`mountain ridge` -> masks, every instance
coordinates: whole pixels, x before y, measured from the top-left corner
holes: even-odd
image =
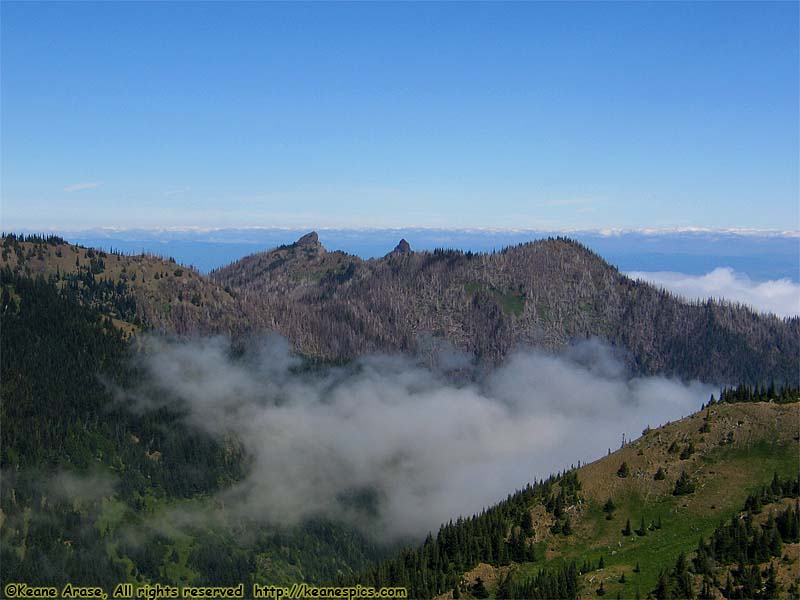
[[[284,335],[298,352],[325,361],[345,361],[370,352],[411,352],[427,360],[441,350],[463,352],[475,362],[493,365],[519,347],[529,346],[555,352],[575,341],[596,336],[627,352],[629,367],[637,373],[697,378],[716,383],[748,381],[797,381],[796,365],[800,357],[800,318],[783,319],[722,301],[687,302],[645,283],[631,280],[585,246],[563,237],[518,244],[490,254],[451,250],[413,251],[404,239],[386,256],[367,260],[339,251],[327,251],[313,231],[293,243],[246,256],[205,276],[195,270],[154,255],[128,255],[84,249],[57,238],[5,236],[0,265],[25,273],[59,278],[60,285],[79,286],[86,302],[105,307],[106,312],[120,327],[189,335],[221,334],[239,337],[270,330]]]
[[[777,379],[793,377],[792,361],[799,355],[800,320],[759,314],[747,308],[724,302],[689,303],[651,285],[629,279],[584,245],[565,238],[549,238],[480,254],[444,249],[416,252],[400,243],[403,252],[394,251],[381,258],[365,260],[341,252],[297,251],[297,245],[284,246],[243,258],[210,274],[211,279],[246,299],[241,308],[251,322],[274,328],[294,342],[301,352],[329,359],[351,358],[368,352],[384,351],[425,353],[427,346],[449,345],[494,365],[519,346],[532,346],[555,352],[575,340],[597,337],[630,351],[633,371],[728,381],[759,378],[757,371]],[[708,349],[717,365],[693,361]],[[753,370],[745,365],[762,362]]]

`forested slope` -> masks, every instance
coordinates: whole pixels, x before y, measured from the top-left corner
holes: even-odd
[[[567,239],[550,239],[524,244],[487,255],[456,251],[413,252],[405,242],[384,258],[367,261],[339,252],[327,252],[313,232],[294,244],[245,258],[211,274],[213,279],[236,295],[242,311],[253,325],[280,330],[302,353],[333,359],[347,358],[373,351],[428,352],[445,344],[466,352],[485,362],[495,363],[521,344],[556,350],[573,341],[597,336],[627,351],[630,366],[640,373],[677,375],[721,383],[758,382],[767,380],[796,381],[800,350],[800,320],[758,314],[745,307],[716,302],[688,303],[650,285],[629,279],[584,246]]]
[[[800,592],[798,440],[798,389],[775,391],[771,402],[757,402],[769,392],[742,388],[726,393],[727,402],[712,405],[686,419],[652,430],[598,461],[532,485],[474,517],[446,524],[423,544],[342,582],[381,586],[407,585],[413,597],[468,598],[590,598],[602,596],[629,598],[794,598]]]
[[[387,551],[350,528],[324,521],[310,521],[295,527],[268,527],[229,517],[214,495],[240,479],[248,463],[235,439],[215,439],[185,424],[180,413],[166,409],[143,410],[118,399],[114,389],[137,384],[141,375],[129,357],[135,350],[108,317],[80,302],[80,290],[33,278],[0,269],[0,420],[2,424],[0,507],[0,588],[10,581],[36,585],[112,585],[119,582],[223,585],[227,582],[318,582],[367,564]]]

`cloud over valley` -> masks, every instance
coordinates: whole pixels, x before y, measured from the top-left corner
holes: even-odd
[[[251,460],[248,476],[221,495],[227,511],[268,522],[289,524],[318,516],[353,522],[392,539],[422,535],[457,516],[475,513],[529,482],[575,463],[599,458],[610,447],[617,448],[622,434],[637,434],[646,426],[676,419],[697,409],[713,390],[710,386],[655,377],[630,379],[611,349],[596,341],[584,342],[558,357],[531,350],[520,351],[478,382],[454,383],[443,374],[421,366],[406,356],[369,356],[344,367],[306,370],[282,338],[271,336],[251,344],[243,354],[234,356],[225,338],[210,338],[178,343],[150,337],[141,364],[149,383],[133,395],[140,409],[166,405],[184,411],[187,423],[214,436],[237,436]]]

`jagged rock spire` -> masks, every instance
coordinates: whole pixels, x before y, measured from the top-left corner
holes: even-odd
[[[295,243],[298,246],[316,246],[320,244],[317,232],[313,231],[306,234],[299,238]]]
[[[393,251],[393,253],[397,253],[404,254],[412,252],[410,245],[405,239],[401,239]]]

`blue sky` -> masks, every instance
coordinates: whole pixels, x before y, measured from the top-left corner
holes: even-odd
[[[797,230],[798,226],[798,3],[737,3],[470,3],[312,3],[2,3],[2,220],[4,228],[72,229],[104,226],[469,227],[591,228],[596,227],[742,227]]]

